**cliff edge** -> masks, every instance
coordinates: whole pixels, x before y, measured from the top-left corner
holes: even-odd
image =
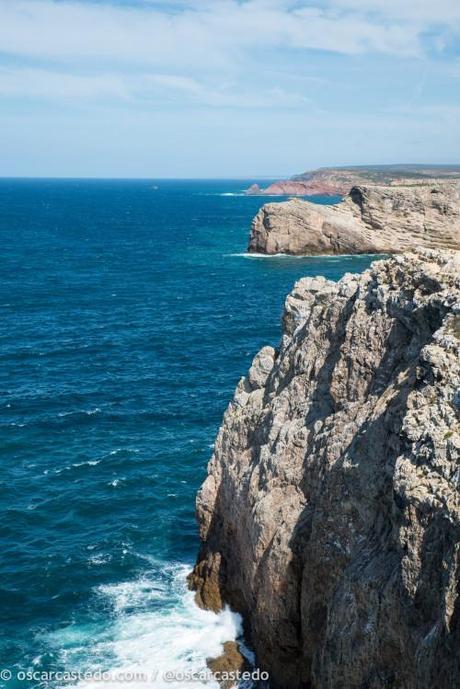
[[[460,186],[456,183],[448,183],[437,186],[394,187],[354,187],[341,203],[334,205],[322,205],[296,199],[280,203],[270,203],[263,206],[253,220],[248,248],[248,252],[270,254],[284,253],[298,255],[380,253],[396,253],[417,247],[460,249]]]
[[[320,277],[300,279],[286,301],[280,350],[265,347],[257,354],[246,377],[241,380],[224,417],[206,479],[196,498],[202,547],[190,580],[200,605],[217,610],[226,602],[244,615],[248,637],[255,650],[258,664],[271,675],[271,687],[282,689],[457,689],[460,675],[459,543],[460,539],[459,466],[460,434],[460,256],[457,252],[422,251],[376,262],[363,275],[346,274],[338,284]]]

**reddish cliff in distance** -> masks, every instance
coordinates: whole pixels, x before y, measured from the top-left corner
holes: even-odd
[[[253,195],[284,196],[310,196],[319,195],[328,196],[347,195],[353,186],[366,185],[410,186],[422,184],[433,181],[443,181],[449,179],[460,179],[460,166],[422,165],[396,165],[394,166],[381,166],[338,168],[322,168],[301,174],[290,179],[277,181],[264,188],[255,183],[247,189],[247,194]]]

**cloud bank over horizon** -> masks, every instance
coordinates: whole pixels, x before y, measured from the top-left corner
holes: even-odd
[[[166,2],[147,0],[0,0],[1,175],[38,176],[176,177],[287,175],[321,165],[405,162],[460,163],[460,5],[457,0],[440,0],[435,4],[422,0],[276,0],[181,0]]]

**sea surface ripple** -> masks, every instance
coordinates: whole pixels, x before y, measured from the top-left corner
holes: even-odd
[[[0,225],[2,248],[0,382],[1,389],[0,598],[1,609],[0,666],[12,669],[13,678],[0,686],[25,687],[13,677],[16,670],[34,670],[201,667],[222,641],[239,633],[239,620],[227,612],[218,617],[196,609],[184,583],[197,550],[197,530],[194,518],[194,494],[203,478],[220,420],[236,384],[261,345],[278,343],[283,299],[299,276],[321,274],[336,280],[346,271],[360,271],[369,265],[371,257],[244,260],[249,225],[262,200],[241,194],[246,181],[161,181],[0,180]],[[62,686],[51,681],[41,686]]]

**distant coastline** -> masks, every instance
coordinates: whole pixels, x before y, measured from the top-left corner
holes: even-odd
[[[308,171],[288,179],[277,181],[263,188],[257,183],[252,184],[246,191],[247,195],[281,196],[285,195],[296,196],[312,196],[316,195],[337,196],[343,196],[349,193],[352,187],[357,185],[416,186],[423,185],[427,183],[440,182],[451,180],[460,180],[460,165],[430,165],[398,164],[396,165],[329,167]]]

